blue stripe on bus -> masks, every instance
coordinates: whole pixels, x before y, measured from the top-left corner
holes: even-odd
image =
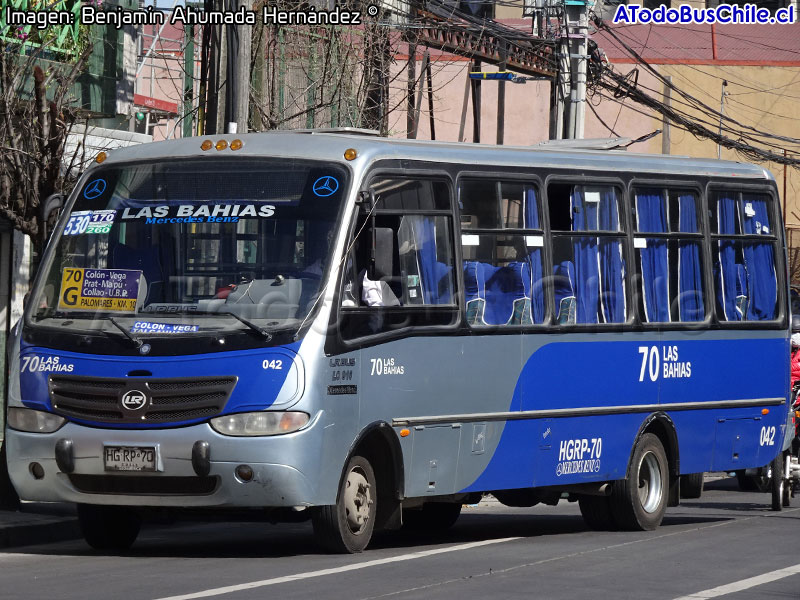
[[[509,406],[509,411],[647,404],[660,404],[676,425],[679,436],[681,473],[688,473],[736,468],[736,461],[748,465],[769,463],[777,450],[759,445],[758,432],[764,426],[782,427],[786,422],[786,404],[762,414],[762,407],[669,412],[669,402],[695,402],[788,397],[788,348],[785,338],[740,340],[687,340],[659,342],[568,342],[548,344],[534,353],[524,365]],[[617,415],[507,421],[497,447],[485,470],[463,492],[567,484],[623,478],[637,431],[648,415],[627,414]],[[592,440],[601,440],[601,453],[592,452]],[[741,453],[735,448],[736,439],[742,439]],[[649,360],[653,346],[659,357]]]
[[[301,342],[283,346],[253,350],[171,357],[147,357],[97,356],[35,347],[21,342],[20,367],[26,367],[20,374],[20,389],[23,402],[29,408],[52,411],[48,388],[48,375],[75,375],[95,377],[126,377],[129,372],[136,370],[146,370],[152,373],[152,378],[168,378],[212,376],[238,376],[238,382],[221,414],[261,410],[268,408],[273,404],[289,373],[292,359],[297,355]],[[77,422],[105,427],[134,428],[163,428],[165,424],[112,424],[73,419]],[[200,422],[207,419],[194,419],[169,423],[170,427]],[[274,362],[270,367],[266,361],[282,360],[281,369],[277,369]],[[34,372],[30,370],[34,363],[24,358],[38,357]]]

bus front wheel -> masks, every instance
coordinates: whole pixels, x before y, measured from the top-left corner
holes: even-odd
[[[130,548],[138,536],[141,525],[141,517],[132,509],[125,507],[78,504],[77,513],[81,531],[86,542],[94,549],[104,551],[123,551]]]
[[[326,550],[342,553],[359,553],[367,547],[373,533],[377,504],[377,491],[374,472],[368,460],[361,456],[355,455],[350,458],[340,487],[336,505],[318,507],[312,519],[313,529],[317,542]]]
[[[655,434],[645,433],[639,440],[635,448],[626,479],[614,482],[611,503],[615,521],[621,529],[634,530],[654,530],[661,522],[666,510],[668,495],[668,464],[665,451],[659,438]]]

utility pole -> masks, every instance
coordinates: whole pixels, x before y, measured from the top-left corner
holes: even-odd
[[[562,57],[561,66],[568,60],[568,66],[571,77],[569,88],[564,87],[562,98],[570,97],[570,104],[564,129],[564,137],[571,139],[582,139],[584,135],[586,86],[588,53],[588,8],[586,0],[567,0],[565,4],[565,31],[562,35],[562,52],[567,48],[568,55]]]
[[[728,94],[726,88],[728,84],[727,80],[723,80],[722,85],[721,97],[720,108],[719,129],[718,133],[720,138],[722,137],[722,129],[724,113],[724,102],[725,98]],[[717,147],[717,158],[721,160],[721,144],[722,143],[718,142]]]
[[[193,103],[194,81],[194,25],[185,25],[184,38],[184,95],[182,137],[191,137],[194,131],[193,124]]]
[[[502,145],[504,141],[505,91],[505,80],[500,80],[498,86],[497,124],[496,141],[497,145]],[[504,71],[506,68],[505,58],[507,54],[507,46],[504,42],[502,52],[503,61],[498,66],[498,71]]]
[[[670,121],[665,114],[662,119],[662,153],[667,155],[671,153]],[[665,76],[666,82],[664,87],[663,102],[667,107],[671,107],[671,92],[672,76]]]

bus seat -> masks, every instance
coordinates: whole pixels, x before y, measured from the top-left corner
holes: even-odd
[[[554,290],[557,322],[560,324],[574,324],[576,320],[576,301],[574,283],[575,279],[574,270],[574,264],[570,261],[564,261],[559,264],[554,266]]]
[[[452,268],[453,267],[436,260],[433,270],[433,276],[436,284],[432,287],[436,290],[436,298],[430,299],[425,299],[428,304],[448,304],[453,302],[452,295],[452,284],[448,285],[452,280],[451,277]]]
[[[523,263],[515,262],[502,267],[486,266],[495,271],[486,280],[486,307],[484,313],[484,321],[490,325],[505,325],[515,323],[514,318],[518,310],[520,320],[525,313],[526,300],[527,298],[527,318],[530,319],[530,301],[525,295],[525,288],[523,282]]]
[[[747,286],[747,276],[746,267],[742,264],[736,263],[736,307],[739,312],[742,319],[746,319],[748,305]]]
[[[486,291],[486,275],[484,267],[490,266],[476,261],[464,261],[464,280],[467,315],[467,321],[471,324],[484,324],[485,299]]]
[[[528,261],[510,263],[508,267],[513,269],[517,275],[522,286],[522,297],[515,299],[511,323],[514,324],[532,324],[532,310],[531,306],[532,300],[531,292],[532,290],[531,269]]]

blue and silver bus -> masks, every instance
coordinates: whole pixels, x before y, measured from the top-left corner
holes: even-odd
[[[465,504],[489,493],[511,507],[577,501],[590,528],[652,530],[681,498],[681,481],[706,471],[731,471],[767,465],[780,452],[789,409],[789,337],[785,245],[775,181],[764,168],[741,163],[603,151],[505,147],[384,139],[355,132],[305,131],[192,138],[127,148],[97,158],[66,202],[45,254],[14,346],[6,441],[11,479],[23,500],[75,502],[86,542],[100,550],[126,548],[135,542],[146,509],[199,509],[312,521],[316,539],[330,551],[361,552],[377,529],[451,526]]]

